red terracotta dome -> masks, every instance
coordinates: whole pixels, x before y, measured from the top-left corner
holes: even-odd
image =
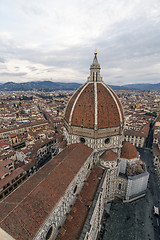
[[[72,97],[69,102],[66,108],[64,119],[66,123],[70,126],[81,127],[89,129],[95,129],[93,130],[117,127],[121,126],[124,120],[123,110],[120,102],[117,96],[112,89],[105,84],[100,76],[100,66],[97,60],[97,57],[95,53],[95,57],[92,64],[90,68],[91,72],[87,82],[78,89]]]
[[[102,154],[100,158],[105,161],[114,161],[118,159],[118,155],[114,152],[112,150],[108,150],[106,151]]]
[[[126,141],[124,141],[123,144],[123,146],[121,150],[121,158],[130,159],[138,158],[137,157],[137,150],[135,146],[130,143]]]

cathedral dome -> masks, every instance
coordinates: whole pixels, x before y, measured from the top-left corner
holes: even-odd
[[[94,131],[94,137],[96,138],[100,137],[101,133],[106,129],[110,129],[114,128],[114,134],[117,132],[121,133],[124,120],[123,110],[120,102],[117,96],[112,89],[105,84],[102,80],[102,78],[100,75],[100,65],[97,59],[97,54],[95,51],[95,56],[92,64],[90,67],[90,75],[87,82],[79,88],[71,98],[67,105],[64,117],[64,122],[67,127],[67,129],[72,128],[73,131],[76,128],[82,128],[83,130],[83,134]],[[99,133],[95,134],[95,131],[99,131]]]

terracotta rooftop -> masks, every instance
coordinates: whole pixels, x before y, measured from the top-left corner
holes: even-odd
[[[106,150],[100,157],[102,160],[107,161],[112,161],[117,159],[118,157],[118,155],[111,150]]]
[[[80,193],[68,216],[59,233],[56,239],[57,240],[72,240],[79,239],[79,237],[83,228],[83,226],[88,215],[90,207],[91,206],[94,199],[94,197],[102,177],[104,171],[101,167],[95,166],[92,171]]]
[[[58,145],[60,149],[61,148],[64,149],[67,145],[67,144],[66,140],[61,141]]]
[[[145,172],[146,168],[144,163],[140,160],[141,161],[137,161],[137,162],[132,164],[128,163],[127,168],[127,175],[130,176],[135,176]]]
[[[9,150],[2,150],[0,153],[0,159],[6,159],[10,157],[11,157],[16,154],[16,152],[12,150],[7,151]],[[4,155],[4,153],[5,153],[5,154]]]
[[[66,189],[75,176],[92,152],[92,149],[83,144],[73,144],[68,146],[59,154],[45,165],[36,173],[20,186],[6,198],[0,202],[0,227],[8,233],[17,240],[29,240],[33,238],[38,230],[64,193],[65,193]]]
[[[1,185],[1,181],[4,179],[1,180],[2,177],[6,174],[10,174],[10,173],[9,169],[4,167],[5,166],[0,166],[0,183]]]
[[[17,134],[11,134],[10,137],[12,138],[17,137]]]
[[[0,147],[10,146],[9,145],[9,143],[7,142],[0,142]]]
[[[14,163],[13,162],[11,159],[7,159],[3,161],[0,161],[0,168],[3,166],[4,167],[10,164],[10,163]]]
[[[150,124],[149,123],[145,125],[140,131],[132,130],[133,129],[130,130],[126,129],[128,130],[124,130],[124,134],[128,136],[132,136],[143,137],[145,138],[148,137],[149,130],[149,126]]]
[[[7,183],[11,182],[11,180],[15,179],[17,176],[24,172],[24,170],[23,169],[19,167],[20,168],[15,169],[11,174],[4,178],[0,180],[0,188],[1,188],[7,184]],[[5,169],[9,172],[9,171],[6,167]]]
[[[7,128],[0,128],[0,133],[2,133],[7,132],[5,133],[12,131],[21,129],[27,127],[35,127],[42,124],[48,124],[48,121],[46,120],[41,121],[43,120],[40,121],[38,120],[36,121],[28,123],[25,123],[19,126],[20,127],[9,128],[5,129]]]
[[[124,141],[123,144],[123,146],[121,150],[121,158],[130,159],[138,158],[137,157],[137,151],[135,146],[130,143],[126,141]]]
[[[75,101],[83,86],[83,84],[74,94],[70,99],[67,105],[65,112],[65,119],[68,123],[69,121],[70,113],[72,109],[73,105]]]

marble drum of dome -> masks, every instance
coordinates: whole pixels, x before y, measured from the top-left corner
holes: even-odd
[[[102,147],[104,148],[113,145],[113,141],[117,142],[117,136],[121,136],[123,133],[124,118],[123,109],[121,104],[117,96],[112,89],[105,84],[102,80],[102,78],[100,75],[100,65],[97,59],[97,51],[95,54],[92,65],[90,67],[90,75],[87,82],[78,89],[71,98],[66,107],[64,118],[64,134],[68,143],[69,144],[79,142],[81,142],[93,148]]]

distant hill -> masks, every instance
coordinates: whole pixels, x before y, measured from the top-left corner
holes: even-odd
[[[145,90],[160,90],[160,83],[154,84],[150,84],[146,83],[148,84],[134,84],[122,85],[125,87],[129,89]]]
[[[123,86],[111,85],[107,85],[110,87],[114,90],[128,90],[130,89],[124,86],[126,85]]]
[[[64,90],[75,90],[81,86],[81,84],[77,83],[67,83],[61,82],[43,81],[31,81],[33,82],[19,83],[10,82],[4,83],[0,83],[0,91],[27,91],[32,90],[45,91]],[[160,83],[156,84],[129,84],[121,86],[109,85],[113,90],[141,90],[145,91],[152,90],[160,90]]]
[[[3,91],[21,91],[38,90],[50,91],[57,90],[74,90],[80,87],[81,85],[82,84],[74,83],[64,83],[60,82],[44,81],[37,81],[35,82],[17,83],[12,82],[8,82],[0,85],[0,90]]]

